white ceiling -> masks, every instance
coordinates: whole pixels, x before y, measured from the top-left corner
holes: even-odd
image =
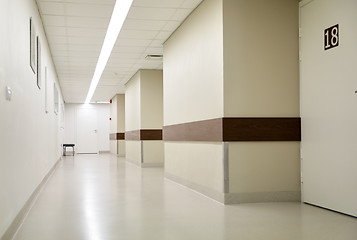
[[[65,102],[70,103],[83,103],[86,97],[108,26],[115,0],[36,0],[43,22]],[[162,44],[182,22],[199,4],[203,0],[134,0],[126,20],[117,40],[116,44],[93,97],[92,102],[109,100],[116,94],[125,92],[125,83],[140,69],[162,69],[162,60],[148,60],[144,58],[149,54],[163,54]]]

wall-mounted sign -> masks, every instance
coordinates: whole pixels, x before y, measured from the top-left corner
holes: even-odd
[[[339,44],[339,25],[337,24],[333,26],[324,30],[324,49],[327,50],[338,46]]]

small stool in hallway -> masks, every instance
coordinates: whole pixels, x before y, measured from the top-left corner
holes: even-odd
[[[72,147],[73,153],[73,157],[75,152],[74,148],[75,144],[63,144],[63,156],[66,156],[66,148],[68,147]]]

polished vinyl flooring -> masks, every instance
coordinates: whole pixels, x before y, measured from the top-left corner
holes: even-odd
[[[142,169],[110,154],[99,155],[80,155],[64,157],[41,192],[14,238],[18,240],[105,240],[118,239],[134,240],[138,239],[149,240],[219,240],[224,239],[247,240],[357,240],[357,219],[337,213],[300,203],[259,203],[251,204],[223,205],[187,188],[165,179],[163,169],[159,168],[148,168]]]

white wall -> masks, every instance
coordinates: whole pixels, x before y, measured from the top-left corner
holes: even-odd
[[[0,120],[0,225],[0,237],[3,235],[38,185],[60,157],[63,132],[60,130],[62,111],[57,116],[54,112],[53,86],[54,82],[58,84],[55,70],[35,1],[31,0],[0,1],[0,111],[1,115]],[[44,77],[41,89],[37,88],[36,76],[30,67],[29,17],[32,17],[37,34],[41,38],[42,50],[42,75],[46,65],[48,70],[48,87],[47,91],[48,113],[45,113],[45,83]],[[5,86],[11,87],[13,94],[11,102],[5,99]]]
[[[98,125],[98,145],[99,151],[110,151],[110,143],[109,139],[110,127],[110,108],[109,104],[91,104],[87,105],[83,104],[65,104],[65,138],[64,143],[72,143],[76,144],[76,109],[82,108],[86,108],[91,107],[97,109]]]

